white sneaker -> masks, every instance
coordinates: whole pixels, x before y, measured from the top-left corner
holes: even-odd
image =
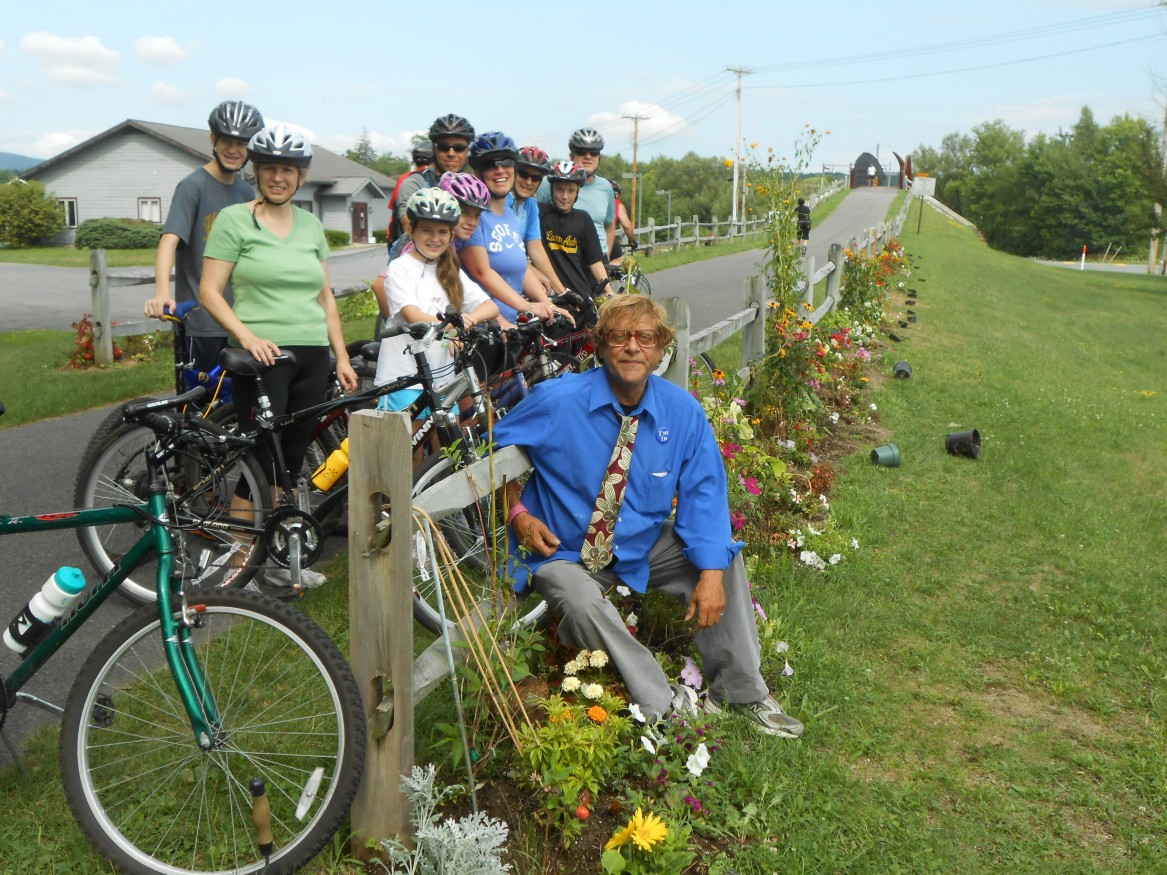
[[[796,739],[802,736],[805,726],[795,718],[785,713],[772,696],[767,695],[762,701],[752,703],[729,705],[728,710],[732,713],[738,713],[746,717],[754,729],[763,733],[789,739]],[[704,712],[709,715],[719,715],[728,709],[726,704],[717,702],[705,695],[703,703]]]
[[[291,570],[279,567],[266,569],[264,577],[264,583],[271,586],[280,587],[293,587]],[[312,589],[323,585],[328,580],[325,575],[305,567],[301,572],[301,589]]]

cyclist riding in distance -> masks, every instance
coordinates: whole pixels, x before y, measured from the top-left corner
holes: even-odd
[[[516,322],[519,312],[530,311],[542,319],[550,319],[556,311],[570,317],[569,313],[551,304],[542,286],[528,270],[527,254],[522,237],[520,219],[507,202],[513,183],[517,149],[513,140],[502,132],[493,131],[478,135],[470,150],[471,165],[490,193],[490,207],[481,214],[479,226],[467,241],[458,248],[465,269],[497,303],[504,325]]]
[[[411,173],[401,185],[395,207],[396,217],[404,232],[408,232],[406,202],[416,191],[436,186],[442,174],[446,172],[462,172],[466,167],[469,147],[475,136],[475,129],[467,119],[455,114],[447,114],[435,119],[428,132],[428,137],[432,145],[434,160],[433,164],[419,172]]]
[[[540,205],[540,217],[544,244],[558,279],[566,288],[593,298],[602,293],[609,281],[594,224],[588,214],[574,207],[580,189],[586,179],[586,173],[574,162],[564,160],[555,163],[548,177],[552,199],[551,203]]]
[[[336,375],[345,391],[355,391],[358,382],[349,360],[327,268],[328,247],[320,221],[315,215],[292,205],[293,198],[306,179],[312,156],[311,146],[302,135],[280,125],[257,132],[247,147],[255,172],[259,197],[249,202],[228,207],[219,214],[207,243],[200,292],[204,307],[231,335],[234,345],[247,350],[254,359],[270,366],[282,351],[291,351],[296,359],[266,373],[264,378],[273,416],[303,409],[325,401],[331,370],[329,347],[336,358]],[[294,483],[317,423],[309,420],[285,428],[280,435],[285,465]],[[245,428],[257,418],[258,386],[255,377],[235,374],[233,382],[238,419]],[[292,583],[288,568],[268,571],[267,583],[286,587]],[[233,514],[245,514],[253,504],[251,496],[237,493],[232,503]],[[301,579],[306,587],[323,584],[324,576],[304,568]],[[223,294],[229,281],[234,284],[234,304],[229,304]],[[274,460],[260,457],[275,483]]]
[[[389,264],[386,286],[389,327],[416,322],[437,322],[451,304],[462,316],[466,327],[497,318],[498,310],[491,298],[461,269],[453,248],[454,230],[459,221],[461,209],[457,200],[448,192],[436,187],[417,191],[407,202],[413,248]],[[412,339],[407,333],[381,340],[375,381],[380,385],[416,373],[414,358],[406,352]],[[426,353],[436,384],[440,386],[453,376],[453,356],[447,339],[429,348]],[[377,405],[381,410],[401,410],[410,406],[422,392],[421,388],[407,388],[383,396]]]
[[[454,227],[454,237],[456,241],[467,241],[478,226],[481,214],[490,205],[490,194],[484,183],[474,175],[467,173],[447,173],[442,175],[438,187],[455,198],[460,207],[461,215]],[[413,250],[416,246],[409,237],[403,236],[391,249],[389,263],[371,285],[383,317],[388,318],[390,314],[386,285],[390,263],[402,254]]]
[[[571,160],[580,166],[585,172],[587,180],[581,188],[576,207],[592,216],[605,259],[607,260],[614,242],[616,215],[615,198],[610,181],[597,174],[605,139],[595,129],[585,127],[577,130],[570,136],[568,144]],[[540,203],[550,203],[550,187],[545,179],[536,195]]]
[[[539,221],[539,205],[534,197],[542,180],[551,171],[551,162],[546,152],[535,146],[527,146],[520,149],[517,154],[513,189],[507,203],[515,210],[523,225],[522,234],[531,266],[537,271],[536,276],[542,283],[545,291],[562,293],[564,289],[556,276],[542,243],[542,233]]]
[[[251,137],[265,125],[257,108],[238,101],[224,101],[211,112],[209,120],[212,159],[180,181],[174,192],[155,257],[155,295],[144,303],[144,315],[158,319],[173,311],[178,302],[198,301],[204,250],[212,226],[220,209],[253,199],[255,191],[239,175],[248,159],[247,145]],[[227,345],[227,333],[207,312],[198,309],[186,318],[187,350],[175,349],[175,363],[190,362],[198,372],[210,372],[218,363],[219,352]],[[170,276],[174,270],[174,291],[172,295]],[[225,291],[230,301],[230,287]]]

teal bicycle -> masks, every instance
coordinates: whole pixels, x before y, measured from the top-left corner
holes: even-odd
[[[208,438],[187,420],[167,413],[202,397],[202,387],[175,398],[128,405],[124,416],[152,430],[156,439],[145,455],[149,480],[144,502],[29,516],[0,516],[0,535],[129,523],[140,526],[141,536],[100,580],[83,592],[71,613],[53,623],[46,635],[19,655],[19,665],[0,679],[0,730],[8,711],[20,701],[48,705],[20,689],[142,562],[156,557],[156,602],[124,618],[81,665],[61,717],[60,766],[65,793],[76,820],[91,844],[120,870],[131,873],[288,873],[300,868],[323,848],[344,820],[357,790],[366,754],[365,718],[359,690],[346,660],[332,639],[313,621],[290,605],[242,590],[185,592],[171,530],[173,491],[167,479],[165,461]]]

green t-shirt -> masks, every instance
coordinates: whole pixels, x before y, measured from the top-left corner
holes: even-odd
[[[328,346],[326,318],[319,297],[325,278],[322,262],[328,258],[329,252],[321,223],[310,213],[295,207],[292,231],[286,238],[281,238],[262,226],[257,227],[248,204],[236,204],[220,211],[206,244],[205,257],[235,263],[231,278],[235,314],[257,336],[283,346]]]

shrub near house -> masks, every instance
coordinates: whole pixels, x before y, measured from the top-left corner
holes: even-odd
[[[34,181],[28,183],[14,182],[0,186],[0,243],[16,247],[32,246],[58,233],[64,226],[64,209],[55,197],[48,196],[42,183]]]
[[[76,233],[74,245],[78,248],[87,249],[149,249],[157,246],[161,235],[161,227],[151,222],[139,220],[115,218],[98,218],[83,222]]]

